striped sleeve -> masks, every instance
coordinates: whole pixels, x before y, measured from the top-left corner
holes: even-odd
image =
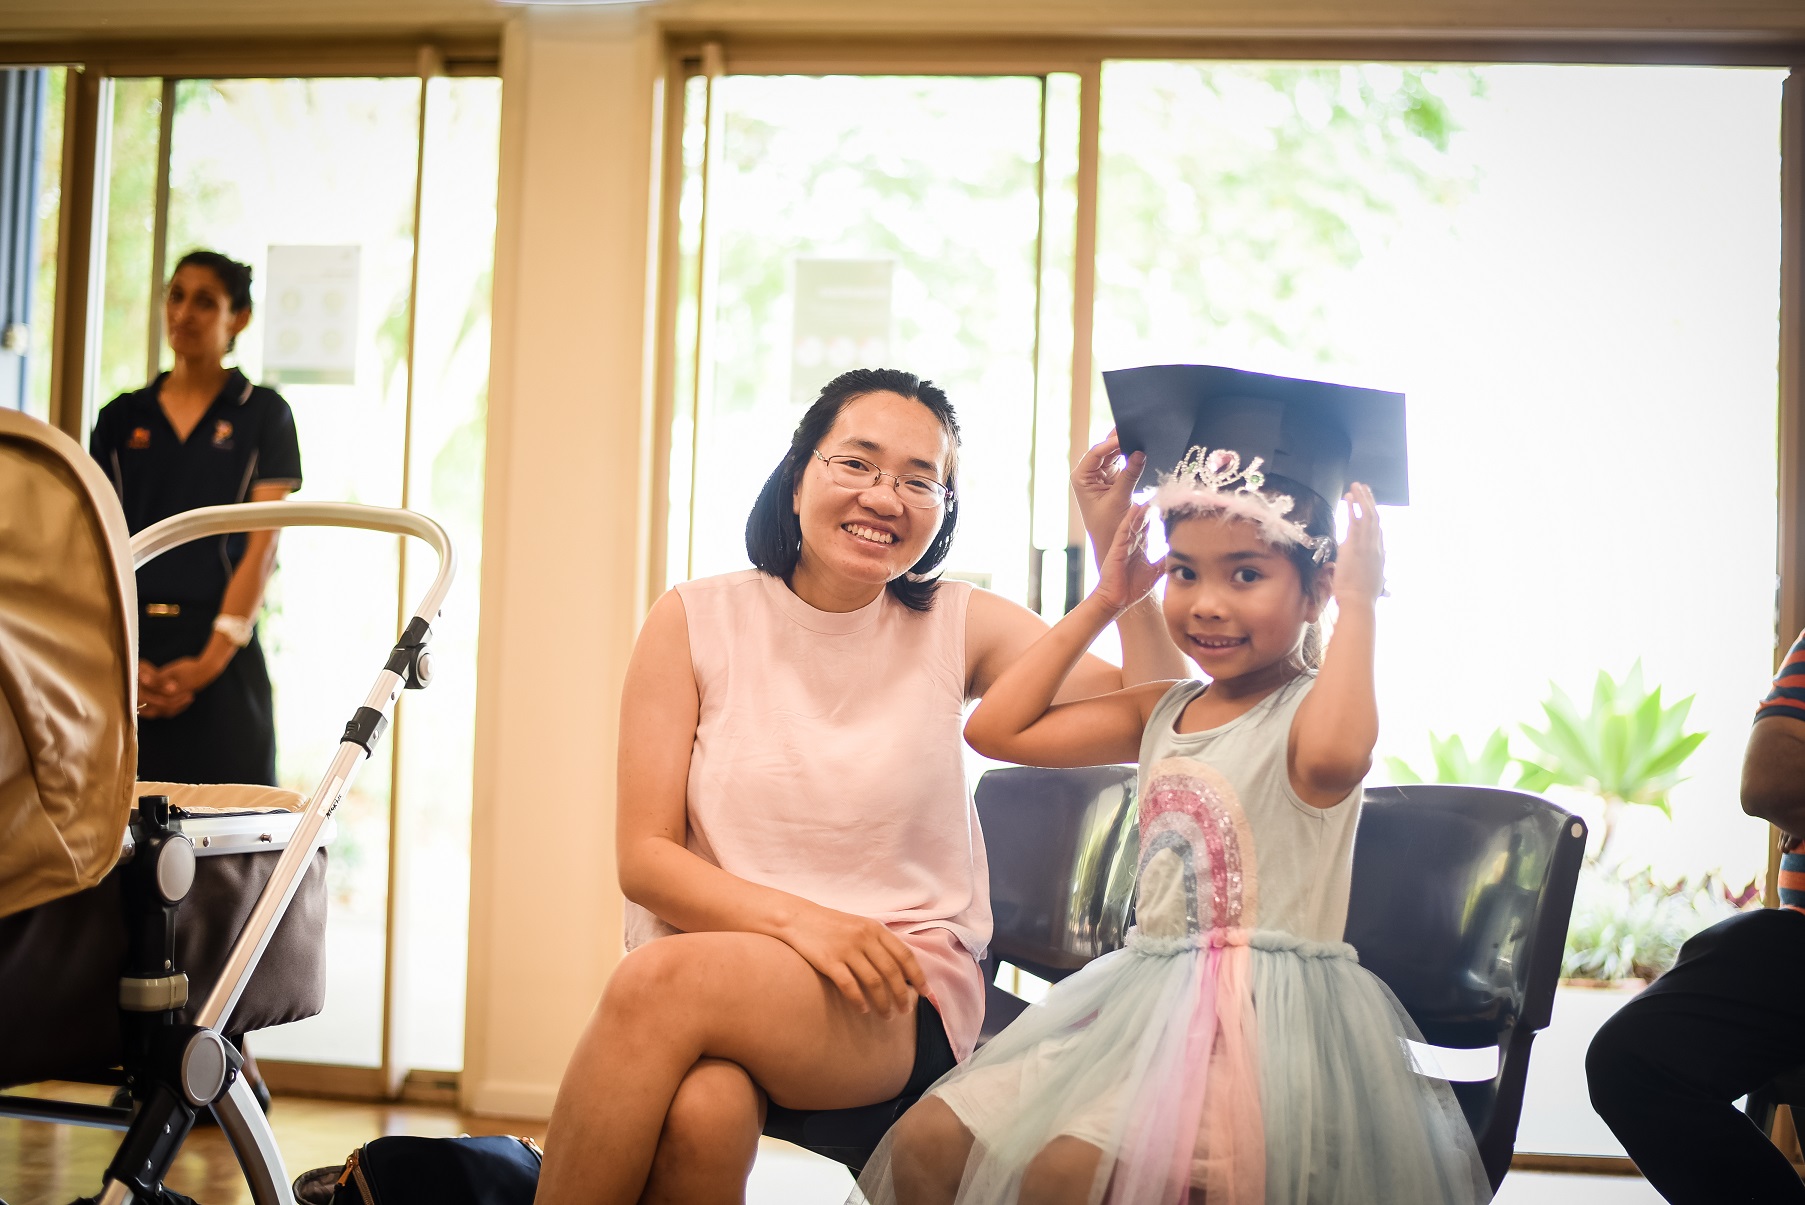
[[[1805,722],[1805,633],[1803,631],[1788,653],[1774,679],[1773,687],[1757,709],[1757,720],[1779,715]]]
[[[1793,840],[1789,851],[1782,854],[1778,878],[1778,902],[1781,907],[1805,912],[1805,850],[1798,840]]]

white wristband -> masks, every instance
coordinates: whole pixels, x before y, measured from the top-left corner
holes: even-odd
[[[235,646],[241,648],[249,644],[252,635],[254,624],[252,619],[228,614],[222,612],[215,617],[212,626],[213,630],[223,635]]]

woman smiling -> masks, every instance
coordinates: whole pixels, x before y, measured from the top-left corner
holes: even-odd
[[[984,845],[963,776],[961,713],[1046,627],[1039,617],[993,593],[931,576],[951,547],[957,519],[958,425],[944,391],[903,371],[859,369],[832,380],[800,422],[787,455],[766,481],[746,528],[753,569],[678,585],[651,608],[627,671],[619,752],[618,857],[630,952],[614,973],[569,1065],[548,1131],[539,1202],[741,1201],[768,1103],[801,1110],[847,1109],[916,1094],[974,1048],[984,1006],[980,959],[991,929]],[[1153,610],[1139,610],[1120,625],[1133,682],[1171,675],[1178,659]],[[1135,473],[1099,474],[1114,446],[1100,445],[1081,467],[1080,500],[1107,544]],[[1090,656],[1071,674],[1064,695],[1078,698],[1120,688],[1124,672]]]

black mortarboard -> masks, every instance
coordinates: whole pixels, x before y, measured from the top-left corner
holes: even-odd
[[[1240,454],[1244,467],[1255,457],[1264,458],[1263,472],[1299,481],[1332,503],[1342,497],[1350,480],[1367,484],[1380,504],[1408,504],[1405,397],[1398,393],[1202,365],[1159,365],[1103,372],[1123,455],[1142,450],[1147,457],[1139,486],[1151,486],[1174,469],[1190,448],[1229,449]]]

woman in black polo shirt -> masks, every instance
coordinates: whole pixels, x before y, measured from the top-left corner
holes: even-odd
[[[300,456],[292,413],[283,398],[221,362],[251,318],[251,268],[212,251],[194,251],[179,260],[165,298],[165,327],[176,365],[139,390],[122,394],[99,412],[90,449],[114,483],[132,533],[176,513],[209,505],[282,499],[301,484]],[[150,782],[276,784],[272,690],[254,625],[275,556],[276,532],[266,531],[195,541],[165,553],[137,572],[140,624],[139,778]]]

